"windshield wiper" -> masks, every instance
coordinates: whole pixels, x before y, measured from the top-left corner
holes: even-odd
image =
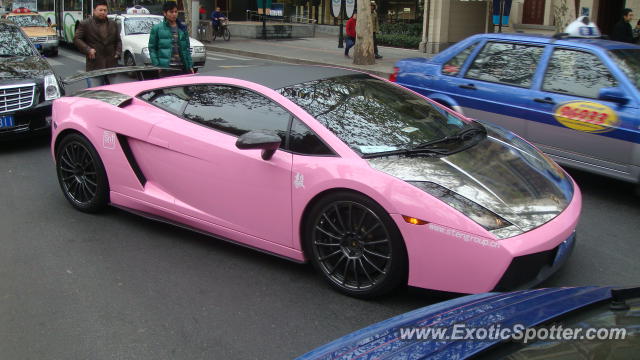
[[[440,150],[433,149],[411,148],[406,149],[402,149],[387,151],[373,153],[363,154],[362,157],[365,158],[371,158],[391,156],[396,156],[401,155],[410,156],[425,155],[430,156],[445,155],[449,155],[451,152]]]
[[[418,145],[411,149],[424,149],[429,148],[435,145],[455,141],[467,140],[480,133],[485,133],[486,135],[486,130],[483,126],[478,124],[477,126],[470,127],[460,131],[455,134],[441,138],[432,140]]]
[[[127,33],[126,35],[130,35],[143,34],[150,34],[147,32],[129,32],[131,33]]]

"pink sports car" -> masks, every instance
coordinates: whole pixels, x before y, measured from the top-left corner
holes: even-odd
[[[523,139],[497,126],[468,119],[394,83],[362,73],[336,68],[292,65],[235,69],[209,76],[181,76],[109,85],[85,90],[54,101],[51,148],[61,189],[71,205],[81,211],[96,212],[109,205],[154,219],[173,223],[299,262],[309,261],[332,287],[348,295],[366,298],[384,294],[402,285],[462,293],[474,293],[531,286],[541,282],[565,262],[575,244],[575,230],[581,208],[581,194],[576,184],[560,167]]]

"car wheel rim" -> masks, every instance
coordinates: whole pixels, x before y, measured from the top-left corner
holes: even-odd
[[[344,201],[332,203],[323,210],[314,223],[312,240],[314,256],[326,276],[337,285],[349,290],[367,290],[381,283],[389,274],[392,258],[391,242],[389,232],[380,218],[370,209],[356,202]]]
[[[127,56],[126,59],[126,65],[129,66],[135,66],[133,58],[131,56]]]
[[[97,174],[94,160],[88,149],[83,145],[73,141],[62,149],[59,164],[58,164],[62,183],[65,191],[74,202],[81,204],[86,204],[95,198],[98,186]]]

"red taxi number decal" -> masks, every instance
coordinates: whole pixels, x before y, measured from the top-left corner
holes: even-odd
[[[561,124],[566,127],[576,130],[591,133],[600,133],[614,130],[619,123],[618,117],[615,111],[609,107],[600,103],[584,101],[572,101],[570,102],[562,103],[557,106],[554,111],[554,118]]]

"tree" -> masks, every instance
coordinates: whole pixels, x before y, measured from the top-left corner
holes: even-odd
[[[191,16],[192,8],[191,10],[192,5],[192,1],[190,0],[183,0],[183,7],[185,19],[185,24],[188,30],[188,32],[191,37],[192,29],[192,20]]]
[[[354,59],[353,63],[359,65],[370,65],[375,64],[372,27],[371,8],[370,2],[366,0],[357,1],[356,43],[354,53]]]
[[[564,30],[569,24],[575,20],[575,16],[576,12],[575,3],[573,0],[554,0],[554,19],[556,32],[564,32]]]

